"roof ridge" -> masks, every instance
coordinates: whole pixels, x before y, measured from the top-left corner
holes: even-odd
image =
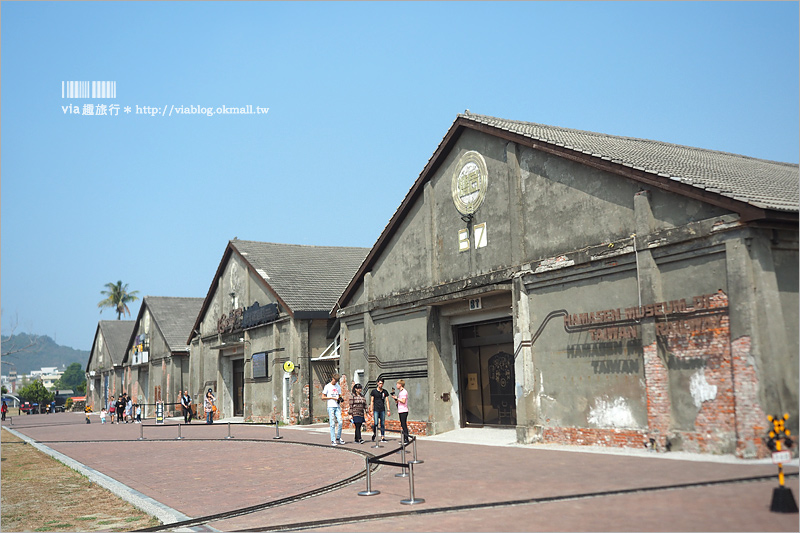
[[[499,121],[559,130],[561,131],[595,136],[601,138],[608,138],[651,143],[663,146],[668,146],[736,157],[756,161],[761,161],[773,164],[784,165],[790,167],[799,167],[797,163],[792,163],[755,157],[736,153],[663,141],[638,137],[615,135],[587,130],[549,125],[540,123],[509,119],[487,115],[474,114],[470,112],[469,114],[460,114],[457,116],[472,120],[476,117],[487,119],[491,119]],[[545,140],[545,142],[554,142]]]
[[[292,247],[315,248],[351,249],[368,249],[368,247],[347,246],[333,245],[317,245],[307,244],[285,243],[281,243],[266,241],[256,241],[240,239],[232,239],[230,242],[235,245],[237,243],[247,243],[271,245]]]

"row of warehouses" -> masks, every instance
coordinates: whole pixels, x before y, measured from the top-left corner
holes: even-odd
[[[548,442],[661,448],[754,457],[766,455],[767,415],[789,413],[789,428],[798,429],[798,165],[654,141],[594,133],[465,113],[458,116],[371,249],[229,241],[205,298],[145,297],[136,321],[100,321],[87,368],[89,402],[99,405],[125,390],[149,412],[159,400],[174,414],[180,391],[189,390],[196,405],[209,388],[215,392],[220,418],[310,424],[328,417],[319,393],[333,372],[339,372],[346,395],[355,381],[370,389],[382,378],[388,387],[403,378],[410,393],[409,427],[417,434],[436,434],[462,427],[514,427],[520,443]]]

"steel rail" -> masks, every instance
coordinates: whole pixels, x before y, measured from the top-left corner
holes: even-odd
[[[427,508],[351,517],[336,517],[323,520],[301,522],[234,530],[240,532],[266,532],[311,530],[317,528],[328,528],[336,526],[358,523],[370,522],[401,517],[405,517],[440,514],[465,511],[549,503],[587,499],[608,496],[655,492],[709,486],[774,480],[774,475],[697,482],[669,485],[574,494],[482,503],[460,505],[447,507]],[[786,474],[797,478],[798,473]]]

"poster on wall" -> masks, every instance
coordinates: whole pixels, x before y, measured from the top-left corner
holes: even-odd
[[[254,353],[252,357],[253,369],[253,378],[267,378],[266,352],[260,352],[258,353]]]

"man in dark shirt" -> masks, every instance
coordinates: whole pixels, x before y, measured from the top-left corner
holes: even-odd
[[[117,423],[121,423],[124,418],[124,412],[126,403],[123,395],[119,395],[118,399],[116,403],[116,407]]]
[[[373,432],[372,441],[376,440],[377,434],[378,422],[380,422],[381,442],[386,442],[385,435],[385,423],[386,417],[391,415],[389,404],[387,400],[389,393],[383,389],[384,379],[378,379],[376,387],[370,393],[370,412],[373,417]]]

